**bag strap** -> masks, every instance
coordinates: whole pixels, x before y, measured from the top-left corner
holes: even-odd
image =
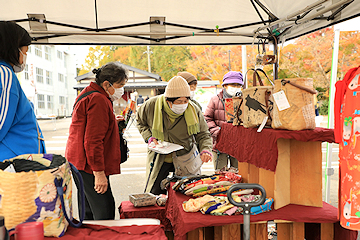
[[[37,120],[36,119],[36,123],[38,136],[37,135],[38,141],[38,154],[42,153],[41,152],[41,139],[42,141],[46,140],[42,137],[41,136],[40,130],[39,127]]]
[[[263,81],[262,81],[259,73],[257,72],[261,72],[266,78],[270,83],[273,87],[274,85],[274,84],[267,75],[266,72],[261,69],[257,69],[251,68],[253,69],[249,69],[246,73],[245,77],[247,78],[248,72],[250,71],[254,71],[253,76],[253,86],[257,86],[257,81],[258,81],[260,86],[264,86],[264,85]]]
[[[282,79],[281,82],[284,87],[288,82],[291,85],[300,89],[308,92],[312,94],[317,94],[317,91],[306,87],[302,86],[290,81],[291,80],[288,80]]]
[[[239,118],[239,112],[241,109],[241,107],[243,102],[243,98],[242,98],[240,103],[236,111],[235,116],[239,122],[240,123],[244,122]]]
[[[74,102],[73,109],[74,109],[76,105],[80,100],[89,95],[93,93],[97,92],[101,93],[99,91],[93,90],[95,91],[90,91],[86,92],[79,96],[75,103]]]
[[[80,183],[80,189],[77,190],[80,191],[81,201],[81,205],[82,211],[79,212],[81,212],[80,221],[76,224],[70,220],[68,215],[66,211],[63,194],[64,194],[63,187],[62,188],[63,179],[61,178],[55,178],[54,181],[55,185],[57,189],[57,192],[60,198],[61,203],[61,207],[62,207],[65,219],[68,221],[69,225],[73,227],[78,228],[81,226],[83,221],[85,217],[85,201],[84,186],[82,177],[80,173],[76,168],[74,165],[69,162],[71,168],[78,178]]]

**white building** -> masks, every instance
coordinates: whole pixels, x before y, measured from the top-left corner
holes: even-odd
[[[34,105],[34,109],[35,113],[38,118],[47,118],[50,116],[70,116],[72,111],[72,106],[76,97],[76,90],[72,89],[75,82],[75,78],[77,74],[76,69],[75,55],[70,50],[70,46],[38,45],[30,45],[27,55],[27,62],[25,70],[17,75],[25,93],[28,98]]]

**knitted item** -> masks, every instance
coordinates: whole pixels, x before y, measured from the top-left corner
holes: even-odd
[[[195,77],[195,76],[188,72],[178,72],[177,76],[181,76],[182,77],[186,80],[188,84],[194,81],[198,81],[197,80]]]
[[[175,76],[169,81],[164,93],[165,97],[171,98],[182,97],[190,97],[190,88],[187,82],[183,77],[179,76]]]

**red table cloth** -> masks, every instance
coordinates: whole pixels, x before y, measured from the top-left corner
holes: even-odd
[[[78,228],[69,227],[64,236],[60,238],[52,237],[45,237],[44,240],[56,239],[67,240],[123,240],[153,240],[157,239],[162,240],[167,240],[163,227],[160,225],[127,226],[121,227],[109,227],[96,225],[84,224],[82,227]]]
[[[120,218],[122,219],[135,218],[154,218],[159,219],[162,225],[164,225],[165,229],[168,230],[172,230],[172,227],[170,221],[166,218],[166,214],[165,207],[161,207],[157,205],[152,206],[140,207],[134,207],[134,205],[129,201],[122,201],[119,207]]]
[[[170,188],[168,192],[169,196],[166,208],[166,216],[172,223],[175,240],[186,239],[186,233],[201,227],[226,225],[236,223],[243,223],[243,215],[227,216],[221,216],[205,215],[199,212],[193,213],[186,213],[182,208],[182,203],[191,198],[179,192],[176,192]],[[275,220],[284,220],[296,222],[317,223],[334,223],[339,221],[338,216],[338,209],[324,202],[322,208],[316,207],[311,207],[291,204],[277,210],[273,210],[269,212],[253,215],[250,218],[251,222],[255,222]],[[355,240],[357,236],[357,232],[341,228],[339,229],[335,228],[335,233],[337,236],[333,239],[339,239]],[[350,236],[345,239],[341,236]]]
[[[234,157],[240,162],[245,162],[253,164],[258,167],[275,172],[276,168],[278,155],[277,146],[277,139],[281,138],[288,139],[293,139],[304,142],[313,141],[317,141],[333,143],[334,141],[334,130],[325,128],[317,128],[313,130],[292,131],[286,130],[277,130],[269,128],[262,129],[262,132],[258,133],[256,128],[245,128],[242,126],[234,126],[230,123],[223,123],[219,134],[217,138],[217,142],[215,149]]]

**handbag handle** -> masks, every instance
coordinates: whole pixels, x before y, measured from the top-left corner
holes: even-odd
[[[291,85],[300,89],[308,92],[312,94],[317,94],[317,91],[303,86],[297,84],[292,82],[289,80],[282,79],[281,82],[281,83],[284,87],[288,82]]]
[[[260,86],[264,86],[264,84],[261,79],[260,74],[258,72],[264,73],[263,74],[271,84],[273,87],[274,85],[274,84],[269,78],[266,73],[266,72],[261,69],[255,69],[251,68],[253,69],[249,69],[246,73],[245,77],[247,78],[247,75],[249,71],[254,71],[253,76],[253,86],[257,86],[257,82],[256,79],[257,79],[260,85]]]
[[[84,187],[83,180],[81,175],[74,165],[69,162],[71,168],[78,178],[80,183],[80,189],[79,189],[81,197],[81,205],[82,211],[80,211],[81,215],[80,217],[80,221],[76,224],[72,222],[67,214],[64,202],[64,198],[63,196],[64,192],[62,187],[63,179],[61,178],[55,178],[54,182],[57,189],[57,192],[60,198],[61,204],[63,211],[65,219],[68,221],[69,225],[73,227],[78,228],[81,226],[83,221],[85,217],[85,200]]]

